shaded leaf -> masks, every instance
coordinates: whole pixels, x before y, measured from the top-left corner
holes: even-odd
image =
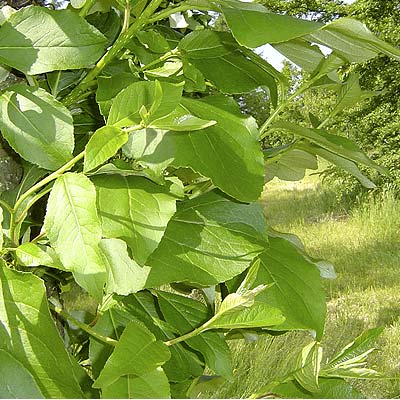
[[[110,385],[122,376],[129,375],[141,376],[150,372],[153,372],[170,358],[170,353],[168,348],[162,341],[157,341],[153,334],[143,325],[135,321],[131,321],[124,330],[113,352],[107,361],[99,376],[92,386],[99,389]]]
[[[0,398],[6,398],[10,399],[13,398],[17,399],[24,398],[44,398],[35,382],[33,377],[27,369],[9,353],[0,349]]]
[[[375,57],[380,53],[386,54],[386,55],[400,60],[400,49],[397,48],[383,41],[374,35],[362,22],[349,18],[341,18],[326,25],[319,30],[309,35],[309,39],[314,42],[319,43],[334,49],[336,53],[350,62],[355,62],[359,63]]]
[[[327,150],[323,148],[312,144],[302,143],[301,148],[313,154],[315,154],[323,158],[333,164],[343,169],[358,179],[363,186],[369,189],[373,189],[377,187],[373,182],[364,175],[361,172],[355,163],[349,160]]]
[[[66,108],[43,89],[30,87],[21,84],[13,86],[0,96],[0,106],[2,117],[0,121],[0,127],[4,137],[14,149],[18,153],[29,162],[36,164],[45,169],[54,170],[60,167],[71,159],[74,146],[73,125],[72,116]]]
[[[200,326],[210,317],[207,307],[203,304],[190,298],[163,291],[157,291],[158,302],[165,319],[178,329],[180,335],[187,333]],[[189,346],[198,351],[204,356],[207,366],[217,374],[222,376],[229,380],[232,380],[232,373],[231,356],[230,351],[223,337],[214,332],[204,332],[197,336],[189,339],[185,341]]]
[[[272,394],[275,397],[287,398],[318,399],[359,399],[364,397],[360,393],[343,379],[325,378],[320,378],[319,383],[319,391],[315,392],[310,392],[301,387],[295,380],[290,380],[286,382],[269,386],[262,392],[264,396]]]
[[[0,319],[4,329],[3,346],[0,340],[0,346],[9,353],[17,362],[22,364],[33,378],[44,398],[83,398],[82,393],[74,373],[75,368],[79,368],[73,358],[68,355],[51,316],[47,303],[44,282],[32,274],[13,271],[8,269],[0,259]],[[29,383],[29,378],[25,372],[26,380],[17,382],[20,387],[23,382]],[[6,377],[2,372],[0,380]]]
[[[99,76],[97,80],[98,86],[96,93],[96,100],[99,106],[100,111],[103,116],[107,117],[111,108],[112,103],[114,99],[120,92],[131,84],[138,81],[138,78],[129,72],[119,72],[111,75],[105,76]]]
[[[104,236],[111,238],[119,238],[124,240],[132,250],[134,260],[141,265],[145,263],[148,257],[156,248],[162,238],[168,222],[176,210],[176,198],[168,192],[168,187],[160,186],[142,177],[113,175],[112,177],[104,175],[92,177],[97,191],[97,206]]]
[[[219,32],[208,30],[197,30],[184,37],[179,44],[179,48],[188,62],[198,69],[206,79],[210,81],[223,93],[232,94],[245,93],[262,86],[267,86],[273,94],[276,92],[276,83],[274,79],[275,74],[261,64],[252,62],[237,46],[231,35],[225,32]]]
[[[51,244],[55,250],[66,270],[73,272],[76,281],[94,297],[101,298],[106,277],[105,269],[98,245],[102,235],[100,222],[96,210],[96,191],[91,181],[82,174],[74,173],[67,173],[57,178],[49,197],[44,225]]]
[[[236,276],[247,268],[255,257],[263,250],[266,244],[263,234],[266,228],[260,205],[254,203],[249,205],[236,203],[227,199],[217,192],[210,192],[192,200],[182,203],[175,216],[171,219],[161,243],[148,260],[148,265],[152,266],[146,286],[153,287],[172,282],[184,282],[195,283],[207,286],[221,282]]]
[[[273,45],[274,48],[291,61],[301,68],[307,72],[313,72],[318,66],[322,60],[323,60],[324,56],[319,47],[311,44],[301,38],[297,38],[292,40],[279,43]]]
[[[307,128],[286,122],[278,122],[273,125],[274,128],[287,130],[287,131],[305,138],[318,145],[340,156],[356,162],[358,162],[375,169],[381,173],[386,174],[386,169],[378,165],[372,160],[352,141],[344,137],[328,133],[326,130],[320,129],[313,129]]]
[[[56,70],[76,69],[85,68],[96,62],[103,53],[106,41],[104,36],[77,14],[69,10],[51,10],[44,7],[31,6],[24,7],[12,14],[2,26],[0,32],[0,62],[10,66],[24,73],[33,75]]]
[[[308,261],[294,245],[284,239],[269,237],[269,248],[259,256],[261,261],[256,284],[266,284],[275,283],[272,287],[258,295],[257,300],[271,305],[281,310],[286,319],[282,324],[273,328],[277,330],[310,329],[316,331],[318,339],[322,336],[326,313],[325,294],[322,285],[319,271],[315,265]]]
[[[123,376],[113,383],[102,390],[102,398],[142,399],[146,398],[155,399],[159,399],[171,398],[169,382],[164,372],[160,367],[155,370],[140,376],[130,375]]]
[[[318,167],[318,163],[316,157],[307,152],[295,148],[290,150],[266,159],[265,172],[265,182],[272,180],[275,176],[282,180],[291,181],[296,181],[302,179],[305,175],[306,169],[311,169],[316,170]]]

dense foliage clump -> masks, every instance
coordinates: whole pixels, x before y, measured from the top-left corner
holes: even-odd
[[[271,228],[258,201],[266,181],[276,177],[298,179],[321,158],[348,171],[369,188],[374,185],[359,169],[358,164],[386,172],[352,141],[325,129],[333,117],[372,93],[361,88],[357,73],[342,75],[337,71],[350,63],[365,62],[383,54],[400,60],[400,50],[376,37],[358,20],[345,18],[326,24],[273,13],[259,4],[228,0],[191,0],[169,4],[159,0],[105,1],[87,0],[48,6],[7,5],[1,8],[0,47],[0,107],[1,153],[5,168],[0,175],[0,321],[0,397],[49,398],[186,398],[233,376],[229,340],[302,330],[310,333],[310,343],[300,350],[291,372],[275,382],[265,382],[254,396],[272,393],[280,397],[360,397],[345,378],[376,378],[379,374],[365,365],[373,341],[381,332],[380,327],[364,333],[329,360],[323,360],[322,338],[327,311],[322,279],[335,278],[332,264],[308,256],[299,238]],[[310,112],[306,123],[282,118],[295,100],[317,87],[328,87],[338,94],[330,113],[322,119]],[[287,77],[252,51],[268,42],[309,74],[306,80],[290,88]],[[242,113],[239,104],[254,90],[270,103],[259,121]],[[266,139],[283,131],[291,141],[271,148]],[[326,57],[314,42],[330,47],[332,53]]]

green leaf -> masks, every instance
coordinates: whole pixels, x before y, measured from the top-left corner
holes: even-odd
[[[99,244],[108,275],[106,286],[106,293],[116,293],[120,295],[127,295],[131,293],[135,293],[143,289],[149,272],[149,267],[141,267],[134,261],[128,255],[126,243],[118,239],[102,239]]]
[[[177,131],[192,131],[204,129],[211,126],[215,125],[216,121],[202,119],[191,115],[187,109],[180,104],[174,111],[164,117],[158,119],[150,123],[149,126],[157,129]]]
[[[373,352],[375,348],[371,346],[372,344],[382,332],[384,328],[382,327],[377,327],[365,331],[352,342],[347,345],[336,355],[329,362],[321,371],[321,376],[332,377],[355,378],[371,379],[381,377],[379,373],[373,369],[365,368],[367,358],[369,354]]]
[[[302,143],[301,148],[324,159],[348,172],[359,180],[362,185],[369,189],[373,189],[377,186],[369,179],[364,175],[361,172],[355,163],[349,160],[327,150],[323,148],[312,144]]]
[[[217,96],[206,98],[200,101],[184,99],[183,104],[192,114],[200,118],[216,120],[217,124],[200,131],[192,132],[168,132],[149,129],[138,132],[132,135],[123,149],[125,154],[140,161],[153,168],[158,165],[164,167],[169,164],[175,167],[189,167],[193,170],[212,180],[213,184],[229,195],[241,201],[248,202],[257,200],[261,194],[264,182],[264,175],[263,158],[258,139],[258,131],[253,118],[247,118],[236,111],[237,104],[234,108],[229,99]]]
[[[340,156],[365,165],[375,169],[381,173],[386,174],[386,169],[378,165],[372,160],[352,141],[344,137],[328,133],[326,130],[318,129],[313,129],[307,128],[287,122],[277,122],[272,126],[277,129],[282,129],[305,138],[318,145]]]
[[[273,179],[275,176],[282,180],[293,181],[301,180],[305,175],[306,169],[311,169],[315,170],[319,167],[315,156],[305,151],[294,148],[294,149],[287,151],[270,158],[266,158],[265,175],[265,181],[267,182]]]
[[[124,328],[133,319],[137,319],[143,322],[146,326],[158,339],[163,341],[173,339],[176,335],[176,329],[160,319],[162,316],[156,303],[156,298],[146,291],[142,291],[135,294],[125,297],[101,316],[94,329],[102,335],[111,337],[118,338]],[[183,345],[179,343],[173,346],[170,346],[171,358],[162,366],[170,381],[179,382],[202,375],[204,368],[199,356]],[[90,357],[93,367],[94,376],[97,377],[101,369],[112,351],[112,347],[91,339],[90,348]]]
[[[227,199],[217,192],[210,192],[192,200],[187,201],[181,204],[177,212],[170,222],[159,246],[150,257],[147,264],[152,267],[149,276],[146,286],[153,287],[172,282],[184,282],[195,283],[207,286],[222,282],[239,274],[247,268],[255,257],[265,248],[266,244],[264,234],[266,228],[261,206],[255,203],[247,205],[234,202]]]
[[[115,97],[124,89],[133,83],[137,82],[138,78],[131,73],[125,72],[120,72],[107,76],[101,76],[97,78],[98,86],[96,93],[96,100],[99,106],[100,111],[103,116],[107,117],[111,108],[112,103]]]
[[[0,96],[0,108],[2,117],[0,121],[0,128],[4,137],[14,149],[18,153],[29,162],[36,164],[45,169],[54,170],[60,167],[71,159],[74,146],[73,126],[71,113],[66,108],[43,89],[30,87],[21,84],[13,86]]]
[[[320,378],[319,381],[319,391],[311,393],[303,388],[294,380],[290,380],[286,382],[269,386],[262,393],[268,394],[273,393],[274,396],[278,396],[281,398],[321,399],[359,399],[364,397],[359,392],[344,380],[342,379]]]
[[[284,42],[313,32],[324,25],[319,23],[283,15],[272,13],[260,4],[252,3],[248,3],[232,0],[225,0],[219,2],[221,10],[231,31],[238,43],[249,48],[255,48],[267,43],[275,43]]]
[[[96,210],[96,192],[92,182],[82,174],[74,173],[67,173],[57,178],[49,197],[44,225],[48,237],[52,246],[55,250],[66,270],[71,271],[77,282],[93,296],[98,299],[102,297],[106,274],[98,245],[102,235],[100,222]]]
[[[44,398],[35,382],[33,377],[27,369],[9,353],[0,349],[0,398],[7,398],[9,399],[13,398],[17,399],[24,398]]]
[[[156,399],[160,399],[171,398],[170,388],[168,379],[164,372],[160,367],[155,370],[140,376],[129,375],[123,376],[113,383],[102,390],[102,398],[145,399],[143,398]]]
[[[361,63],[375,57],[380,53],[399,60],[400,58],[400,50],[375,36],[362,22],[349,18],[341,18],[326,25],[318,31],[312,33],[308,38],[310,41],[322,44],[331,48],[340,56],[351,62]]]
[[[56,70],[77,69],[88,67],[99,59],[105,49],[106,39],[102,34],[75,13],[69,10],[50,10],[44,7],[31,6],[22,8],[13,14],[9,18],[2,26],[0,32],[0,62],[27,74],[35,75]]]
[[[176,198],[168,192],[167,187],[158,185],[144,178],[132,176],[123,176],[115,175],[111,177],[105,176],[96,176],[92,178],[97,190],[97,206],[104,236],[108,238],[119,238],[124,240],[132,250],[132,255],[135,261],[141,265],[145,263],[148,257],[156,248],[162,238],[168,222],[175,212],[176,208]]]
[[[256,301],[256,296],[262,291],[266,289],[265,285],[261,285],[251,290],[243,289],[235,293],[229,294],[223,301],[217,313],[207,325],[207,329],[236,329],[261,327],[262,328],[280,325],[285,319],[280,310],[265,303]]]
[[[143,123],[145,127],[151,122],[157,119],[165,116],[174,110],[178,105],[181,100],[183,85],[156,81],[140,81],[132,84],[118,94],[113,101],[107,122],[107,125],[113,125],[117,127],[125,127],[137,125]]]
[[[162,54],[170,50],[169,44],[165,38],[161,34],[157,32],[152,30],[146,31],[139,31],[136,36],[140,43],[153,52]]]
[[[1,206],[0,207],[0,252],[3,248],[3,226],[2,228],[3,220],[3,210]]]
[[[208,309],[204,304],[190,298],[163,291],[156,291],[158,303],[165,319],[178,329],[180,335],[186,334],[204,323],[210,317]],[[207,366],[217,374],[222,376],[229,380],[232,380],[232,373],[231,356],[230,351],[223,337],[215,332],[204,332],[195,337],[189,339],[184,342],[189,346],[203,355]]]
[[[6,351],[30,373],[44,398],[83,398],[82,393],[74,373],[74,368],[79,368],[73,358],[68,356],[50,313],[47,303],[45,287],[42,280],[30,273],[23,273],[11,270],[0,260],[0,319],[6,335]],[[20,371],[19,374],[25,374],[26,380],[20,380],[14,375],[15,381],[20,388],[23,382],[29,385],[30,380],[25,371]],[[6,375],[1,372],[0,377],[4,379]],[[32,397],[27,392],[25,397]],[[4,365],[2,360],[0,366]]]
[[[323,54],[318,46],[309,44],[308,42],[303,39],[299,38],[295,39],[281,43],[274,44],[273,47],[279,52],[291,61],[304,70],[309,73],[313,72],[324,58]]]
[[[157,340],[154,336],[145,326],[138,322],[132,321],[127,326],[123,332],[113,352],[107,361],[99,376],[94,383],[92,387],[99,388],[103,388],[110,385],[122,376],[129,375],[134,375],[139,377],[155,370],[166,362],[170,357],[170,353],[168,347],[162,342]]]
[[[15,253],[18,264],[24,266],[46,266],[58,269],[65,270],[61,263],[54,251],[51,247],[37,245],[31,242],[23,243],[23,244],[16,248]]]
[[[344,84],[339,89],[337,98],[337,102],[334,108],[330,111],[329,118],[332,118],[345,109],[349,109],[361,100],[372,96],[376,94],[376,93],[369,91],[362,91],[359,83],[359,79],[358,74],[352,73]]]
[[[302,349],[295,364],[295,368],[294,377],[301,386],[305,389],[310,392],[319,392],[319,373],[321,368],[322,354],[322,348],[318,342],[311,342]]]
[[[315,265],[308,261],[294,245],[283,239],[270,237],[268,249],[259,256],[261,261],[257,279],[255,285],[275,283],[272,287],[258,295],[257,300],[271,305],[281,310],[286,320],[273,329],[277,330],[310,329],[317,331],[317,339],[321,337],[323,331],[326,311],[325,294],[322,285],[319,271]]]
[[[252,62],[237,46],[231,35],[225,32],[219,32],[208,30],[197,30],[188,35],[180,42],[179,47],[187,62],[189,62],[199,70],[205,78],[212,82],[221,92],[228,94],[234,94],[245,93],[262,86],[267,86],[272,92],[276,92],[276,84],[273,73],[258,63]]]
[[[84,163],[84,173],[94,169],[116,154],[117,151],[125,144],[128,139],[128,133],[118,128],[111,126],[104,126],[96,131],[91,137],[86,147]]]

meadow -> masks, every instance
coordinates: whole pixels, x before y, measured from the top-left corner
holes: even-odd
[[[303,181],[294,183],[275,180],[267,184],[261,200],[271,225],[277,230],[296,234],[301,238],[310,256],[328,260],[334,264],[337,276],[335,280],[324,280],[328,303],[328,314],[323,342],[324,357],[328,358],[366,329],[384,325],[384,331],[376,343],[377,351],[370,356],[370,365],[386,375],[387,379],[354,381],[354,386],[367,398],[400,398],[400,248],[399,244],[400,222],[400,203],[390,193],[366,200],[351,208],[337,203],[334,189],[323,185],[317,176],[308,176]],[[296,332],[274,337],[262,337],[254,343],[230,342],[234,353],[235,379],[233,383],[225,383],[212,393],[200,393],[200,397],[227,398],[247,398],[262,386],[285,374],[302,346],[312,340],[307,332]]]

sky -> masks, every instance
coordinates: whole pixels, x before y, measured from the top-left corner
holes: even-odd
[[[259,54],[278,70],[282,70],[283,65],[282,63],[285,59],[285,57],[283,56],[270,45],[266,44],[268,45],[261,46],[257,52]],[[356,0],[343,0],[345,3],[350,4],[354,2]]]

